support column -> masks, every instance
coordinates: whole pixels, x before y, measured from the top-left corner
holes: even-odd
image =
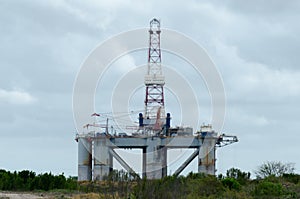
[[[167,172],[167,165],[166,160],[167,162],[166,154],[167,156],[166,149],[161,147],[161,138],[157,137],[152,137],[147,139],[146,158],[146,173],[147,179],[161,179]]]
[[[105,137],[103,138],[99,138],[95,139],[94,144],[94,180],[102,180],[107,176],[108,176],[110,171],[112,167],[112,157],[109,153],[109,146],[108,148],[107,143],[108,139]]]
[[[86,138],[79,138],[78,141],[78,181],[88,181],[92,180],[92,142]]]
[[[215,175],[215,145],[216,139],[212,138],[205,138],[204,140],[203,138],[202,146],[200,146],[199,153],[198,172],[212,175]]]

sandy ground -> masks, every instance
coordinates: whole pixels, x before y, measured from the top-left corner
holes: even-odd
[[[42,197],[37,195],[26,193],[16,193],[4,192],[0,192],[0,199],[40,199],[44,197]]]
[[[78,195],[82,195],[81,194],[67,193],[53,192],[47,193],[49,192],[40,192],[36,193],[32,192],[20,192],[4,191],[0,191],[0,199],[54,199],[63,198],[68,199],[73,198]]]

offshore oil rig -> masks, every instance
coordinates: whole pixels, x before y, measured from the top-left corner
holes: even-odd
[[[216,171],[216,148],[231,144],[238,141],[237,137],[218,133],[214,131],[211,125],[203,125],[194,133],[193,128],[180,126],[171,127],[171,113],[165,114],[165,108],[164,91],[165,79],[161,69],[160,28],[160,21],[156,19],[150,20],[148,59],[147,72],[144,80],[146,93],[144,102],[145,106],[144,113],[139,113],[138,118],[138,125],[136,125],[134,133],[130,135],[124,132],[109,133],[108,124],[86,124],[86,129],[91,126],[98,127],[103,130],[93,130],[76,134],[76,140],[78,143],[78,181],[103,180],[113,169],[113,158],[120,163],[121,166],[131,174],[138,176],[136,173],[120,155],[114,149],[142,149],[142,177],[149,179],[159,179],[167,175],[167,169],[168,165],[167,158],[167,151],[170,149],[194,149],[194,151],[172,175],[178,175],[198,156],[198,172],[208,174],[214,175]],[[91,115],[95,117],[101,116],[97,112]]]

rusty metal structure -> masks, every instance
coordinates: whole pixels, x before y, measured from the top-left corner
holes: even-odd
[[[156,121],[158,111],[160,114],[160,118],[164,116],[164,89],[165,79],[162,73],[161,62],[160,36],[161,31],[160,28],[160,21],[156,19],[150,20],[149,39],[148,60],[148,64],[147,73],[145,77],[146,96],[145,97],[145,117],[149,120],[150,124],[152,120]]]
[[[150,179],[159,179],[167,176],[168,163],[167,158],[168,150],[175,149],[194,149],[193,153],[177,168],[173,175],[178,175],[198,156],[198,172],[208,174],[214,175],[216,171],[216,148],[234,143],[238,141],[237,137],[218,133],[214,131],[211,125],[203,125],[195,133],[191,127],[171,127],[171,113],[165,114],[164,90],[165,80],[162,72],[161,63],[160,34],[160,20],[154,19],[150,21],[148,59],[148,68],[145,77],[145,112],[138,115],[139,125],[135,127],[135,132],[128,136],[125,132],[108,133],[108,121],[105,125],[97,124],[90,124],[86,125],[86,130],[90,127],[98,127],[100,130],[93,129],[76,135],[76,140],[78,143],[78,181],[95,180],[103,180],[113,169],[113,159],[119,162],[121,166],[131,174],[139,177]],[[117,153],[115,149],[141,149],[142,163],[142,172],[141,176],[137,174],[121,156]],[[98,117],[102,115],[94,113],[92,117]],[[104,127],[105,131],[101,131]]]

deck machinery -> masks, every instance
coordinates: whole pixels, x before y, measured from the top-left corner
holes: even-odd
[[[201,126],[199,131],[193,134],[193,129],[189,127],[171,127],[171,113],[165,114],[164,91],[165,78],[164,78],[161,67],[160,31],[160,21],[156,19],[150,20],[149,38],[148,61],[147,73],[145,76],[145,86],[146,90],[145,101],[145,108],[144,113],[139,113],[138,119],[140,124],[136,127],[136,131],[130,135],[121,132],[114,134],[109,134],[107,123],[105,127],[105,132],[100,133],[95,130],[84,133],[76,134],[76,140],[78,143],[78,181],[95,180],[102,180],[113,170],[113,157],[119,162],[123,168],[133,175],[139,176],[115,150],[117,148],[142,149],[142,177],[149,179],[159,179],[167,175],[167,150],[177,148],[194,149],[194,151],[173,174],[178,175],[182,172],[191,161],[198,157],[198,172],[208,174],[214,175],[216,171],[216,159],[215,155],[217,147],[221,147],[238,141],[237,137],[223,134],[219,134],[213,130],[211,125],[205,125]],[[89,124],[86,126],[102,127],[100,124]],[[91,116],[100,116],[96,113]]]

